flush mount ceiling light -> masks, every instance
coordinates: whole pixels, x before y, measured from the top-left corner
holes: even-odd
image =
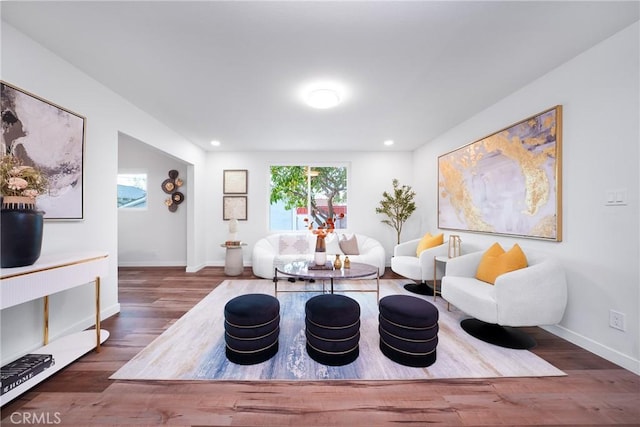
[[[309,92],[306,98],[306,103],[310,106],[314,108],[321,109],[326,109],[334,107],[338,105],[341,100],[340,96],[336,90],[325,88],[319,88],[321,89],[316,89]]]
[[[345,95],[346,91],[343,85],[333,81],[324,80],[326,81],[317,81],[304,86],[301,91],[301,99],[309,106],[316,109],[329,109],[335,107],[345,100]]]
[[[385,140],[384,143],[385,146],[390,146],[394,145],[394,141],[392,140]]]
[[[211,143],[211,145],[216,147],[221,145],[220,141],[216,140],[213,140],[209,143]]]

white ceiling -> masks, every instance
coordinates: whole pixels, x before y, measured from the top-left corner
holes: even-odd
[[[1,18],[206,150],[292,150],[367,151],[388,150],[381,143],[388,138],[397,142],[390,150],[413,150],[639,19],[639,2],[510,2],[412,1],[330,2],[142,1],[120,2],[1,2]],[[333,79],[348,87],[348,96],[340,106],[331,110],[314,110],[302,104],[299,93],[303,85],[316,79]],[[222,146],[214,149],[209,143],[213,138],[222,141]],[[558,100],[549,100],[550,107]]]

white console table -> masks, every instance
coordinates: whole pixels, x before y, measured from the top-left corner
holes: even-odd
[[[0,310],[44,297],[43,347],[29,353],[52,354],[54,358],[54,365],[8,392],[0,396],[0,404],[3,405],[55,373],[94,348],[99,352],[100,346],[109,336],[109,332],[100,328],[100,279],[108,275],[108,253],[96,251],[41,256],[36,263],[30,266],[0,269]],[[95,331],[88,330],[68,335],[49,343],[49,296],[56,293],[86,284],[91,282],[95,282],[95,296],[96,324]]]

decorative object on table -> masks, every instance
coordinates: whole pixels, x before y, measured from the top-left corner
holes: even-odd
[[[314,261],[317,266],[324,266],[327,262],[326,248],[325,235],[317,235],[315,248],[314,255]]]
[[[335,256],[335,260],[333,264],[334,269],[336,269],[337,270],[342,268],[342,262],[340,258],[340,254],[336,254]]]
[[[461,255],[461,240],[459,236],[457,235],[451,235],[450,234],[449,239],[448,258],[454,258]]]
[[[400,186],[398,179],[393,179],[392,183],[393,187],[392,193],[383,192],[383,198],[380,202],[380,206],[376,208],[376,213],[385,215],[389,218],[381,221],[395,229],[397,234],[397,244],[399,244],[403,225],[416,209],[414,199],[416,194],[410,186],[404,185]]]
[[[16,156],[26,165],[30,165],[41,171],[49,183],[48,192],[38,200],[38,206],[44,213],[44,219],[56,219],[79,220],[83,219],[83,159],[86,118],[30,93],[2,81],[0,82],[2,130],[5,154]]]
[[[0,368],[0,395],[3,395],[28,380],[55,364],[54,357],[50,354],[28,354],[5,365]]]
[[[223,220],[228,220],[235,219],[241,221],[247,221],[247,196],[223,196]]]
[[[344,267],[345,269],[349,269],[351,266],[351,262],[347,254],[345,257],[344,263]]]
[[[248,187],[247,182],[248,170],[223,170],[223,194],[247,194],[247,189]]]
[[[168,208],[170,212],[176,212],[179,204],[183,203],[185,196],[181,191],[177,191],[184,183],[183,179],[178,178],[179,173],[176,169],[171,169],[168,173],[169,178],[164,180],[161,185],[162,190],[166,193],[171,195],[165,200],[165,204]]]
[[[36,197],[45,193],[48,187],[48,181],[45,175],[36,168],[24,165],[20,159],[12,155],[3,155],[0,161],[0,192],[2,196],[1,217],[0,223],[1,241],[0,253],[1,259],[1,267],[5,268],[25,266],[35,263],[40,256],[43,236],[43,222],[44,212],[36,209]]]
[[[228,237],[228,241],[238,241],[237,234],[238,236],[238,228],[239,224],[237,219],[233,218],[232,217],[229,221],[228,229],[229,233]]]
[[[328,217],[326,222],[318,226],[317,229],[313,229],[313,225],[309,218],[305,218],[304,220],[307,224],[307,228],[312,231],[312,233],[316,235],[316,245],[314,255],[315,264],[320,266],[325,265],[327,261],[326,254],[326,244],[325,239],[327,235],[334,232],[335,228],[335,222],[336,218],[332,217]],[[341,213],[337,218],[344,218],[344,214]]]
[[[558,241],[562,240],[561,225],[562,175],[561,171],[562,107],[559,105],[519,122],[482,139],[438,157],[438,227],[443,229],[460,230]]]
[[[333,263],[330,262],[332,261],[328,261],[327,260],[325,264],[316,264],[314,260],[314,262],[310,262],[307,266],[308,271],[309,270],[333,270],[334,268]]]

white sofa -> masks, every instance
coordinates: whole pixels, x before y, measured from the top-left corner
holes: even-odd
[[[270,279],[274,277],[275,268],[290,262],[301,260],[312,260],[315,249],[316,236],[310,232],[302,233],[278,233],[269,235],[257,241],[253,248],[252,255],[252,267],[254,276]],[[357,233],[355,234],[347,234],[347,237],[355,236],[358,247],[359,255],[348,255],[351,262],[357,262],[369,264],[378,267],[379,275],[383,275],[385,270],[385,252],[383,247],[376,239]],[[327,259],[334,260],[336,254],[340,254],[344,262],[344,254],[340,248],[338,240],[342,233],[331,233],[325,238]]]
[[[528,267],[509,272],[498,276],[494,285],[475,279],[476,272],[484,251],[475,252],[448,260],[445,275],[442,280],[442,297],[448,302],[475,319],[464,319],[462,325],[463,329],[480,339],[512,348],[528,348],[527,346],[515,347],[515,338],[527,339],[524,337],[515,337],[516,331],[511,327],[551,325],[561,322],[567,302],[567,284],[563,267],[549,255],[522,248],[528,263]],[[531,339],[528,345],[535,344]]]

